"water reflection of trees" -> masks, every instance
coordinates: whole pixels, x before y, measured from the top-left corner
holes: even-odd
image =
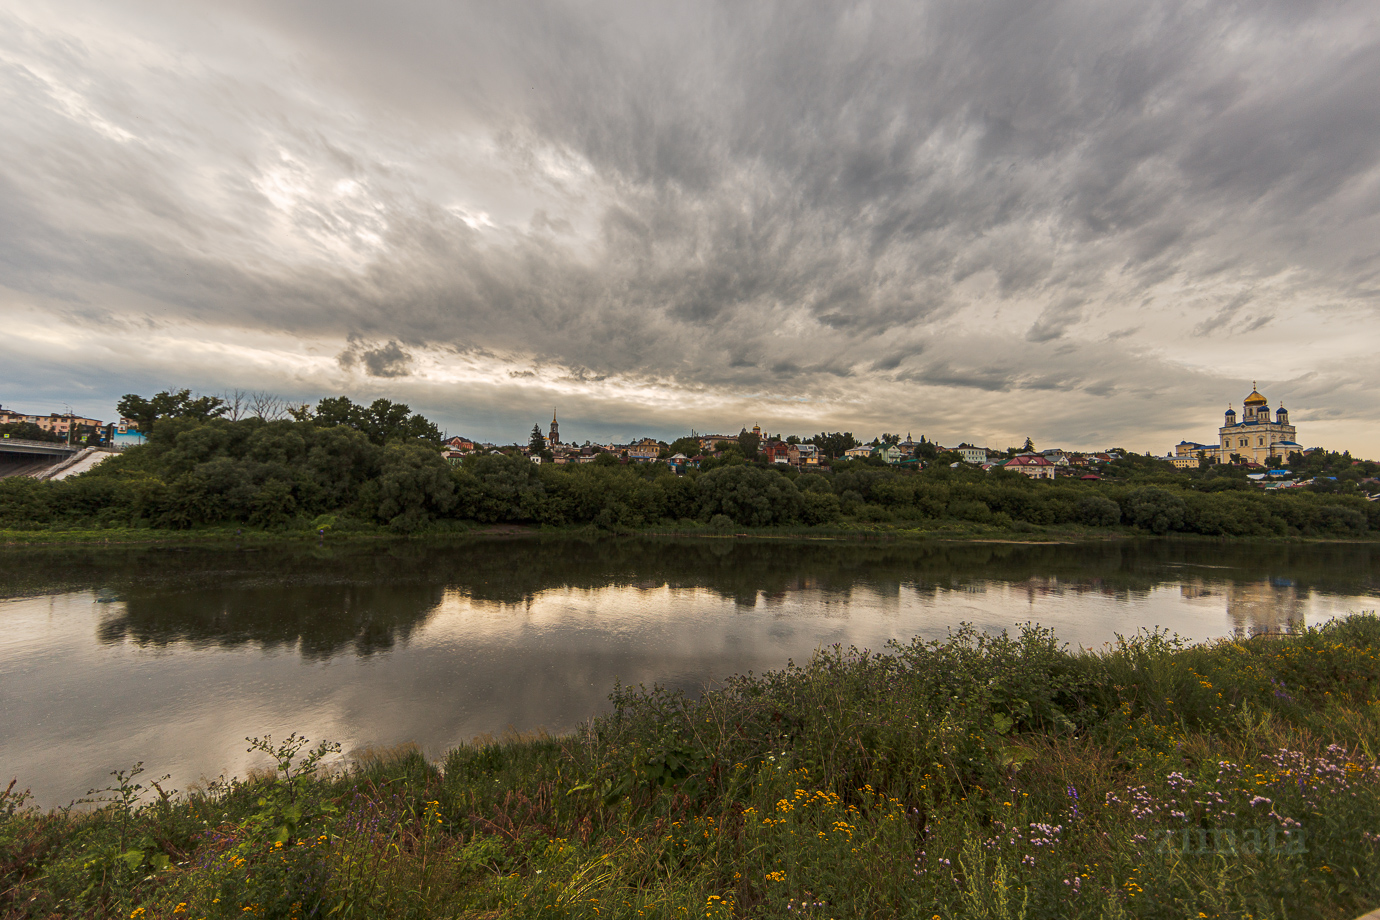
[[[1020,586],[1033,595],[1089,593],[1132,597],[1166,585],[1243,585],[1287,581],[1300,597],[1310,590],[1351,596],[1376,592],[1380,544],[1263,544],[1198,541],[1124,541],[1075,545],[659,539],[521,538],[465,538],[456,541],[256,548],[16,548],[0,553],[0,597],[94,589],[124,601],[101,626],[102,640],[162,644],[184,641],[220,645],[298,646],[307,657],[329,657],[348,647],[366,656],[407,638],[450,589],[484,602],[524,605],[546,589],[628,587],[710,590],[743,606],[807,589],[844,602],[855,589],[892,597],[903,587],[931,595],[953,590],[977,591],[993,583]]]
[[[165,645],[177,642],[228,647],[251,643],[266,647],[296,647],[304,658],[326,660],[351,647],[356,654],[366,656],[392,648],[397,641],[405,641],[442,599],[443,586],[424,584],[275,584],[197,587],[177,592],[146,585],[124,591],[118,613],[101,621],[98,640],[108,643],[129,639],[140,645]]]

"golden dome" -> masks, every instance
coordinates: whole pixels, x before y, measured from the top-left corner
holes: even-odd
[[[1253,389],[1249,396],[1244,400],[1243,405],[1248,406],[1264,406],[1268,404],[1267,399],[1259,393],[1253,381]]]

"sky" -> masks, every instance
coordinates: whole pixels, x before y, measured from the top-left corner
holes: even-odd
[[[559,413],[563,438],[580,442],[763,428],[772,433],[910,433],[943,442],[1167,451],[1182,438],[1213,442],[1224,411],[1258,385],[1273,407],[1285,404],[1304,444],[1380,455],[1380,4],[1366,2],[1042,0],[559,2],[200,0],[17,1],[0,7],[0,404],[30,412],[66,411],[109,419],[124,392],[266,390],[300,402],[337,394],[404,401],[449,432],[509,444]]]

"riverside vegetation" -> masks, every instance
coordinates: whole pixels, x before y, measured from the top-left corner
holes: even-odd
[[[11,917],[227,918],[234,917],[618,917],[1223,918],[1352,917],[1380,903],[1380,618],[1362,614],[1296,633],[1187,645],[1161,633],[1142,633],[1095,652],[1071,651],[1037,626],[999,637],[962,627],[946,641],[894,644],[881,654],[831,648],[777,672],[736,677],[696,699],[654,689],[614,688],[614,710],[570,736],[476,740],[433,765],[414,750],[364,754],[349,767],[323,770],[337,748],[299,738],[250,740],[276,769],[179,795],[131,770],[118,771],[93,810],[33,811],[11,787],[0,800],[0,911]]]
[[[1348,455],[1313,455],[1298,462],[1339,474],[1316,488],[1262,494],[1231,466],[1184,473],[1161,461],[1133,455],[1102,469],[1110,481],[1034,481],[1013,472],[958,468],[937,461],[923,471],[895,469],[862,461],[836,461],[831,471],[802,473],[752,461],[735,449],[680,477],[661,464],[624,465],[608,454],[589,464],[534,465],[519,455],[475,455],[453,468],[439,455],[436,426],[394,404],[359,407],[342,398],[323,400],[317,411],[292,421],[228,420],[198,413],[146,419],[150,441],[71,479],[51,483],[16,477],[0,480],[0,529],[33,531],[158,529],[165,530],[248,527],[256,530],[438,532],[500,523],[623,531],[655,529],[731,532],[742,529],[866,528],[973,533],[1122,531],[1236,536],[1353,538],[1380,531],[1380,507],[1360,490],[1380,468],[1368,462],[1355,467]]]

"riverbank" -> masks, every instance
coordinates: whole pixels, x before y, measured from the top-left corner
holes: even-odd
[[[615,688],[613,713],[560,738],[480,740],[430,764],[414,750],[362,753],[344,770],[312,772],[341,762],[330,749],[292,739],[259,745],[275,755],[278,771],[175,795],[140,776],[117,776],[98,811],[27,812],[11,789],[0,803],[0,909],[12,916],[201,917],[931,917],[1354,917],[1380,902],[1380,618],[1362,614],[1300,633],[1185,646],[1163,636],[1143,635],[1094,654],[1069,652],[1046,630],[999,639],[964,630],[945,643],[911,643],[874,656],[830,648],[806,664],[756,677],[739,677],[696,700],[662,692]]]
[[[1380,542],[1380,532],[1343,536],[1213,536],[1179,533],[1155,534],[1133,527],[1087,527],[1065,526],[1006,528],[950,521],[935,521],[927,524],[905,523],[848,522],[821,526],[716,528],[692,522],[676,526],[607,529],[591,526],[450,523],[403,535],[381,526],[354,526],[347,529],[294,529],[235,526],[207,526],[177,530],[157,528],[68,528],[0,529],[0,547],[44,545],[127,545],[150,544],[193,545],[302,545],[416,542],[437,542],[470,537],[569,537],[581,539],[623,537],[850,541],[903,540],[990,543],[1074,543],[1156,539],[1241,544],[1336,544]]]

